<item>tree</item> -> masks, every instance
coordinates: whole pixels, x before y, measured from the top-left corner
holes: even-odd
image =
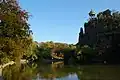
[[[13,0],[5,2],[0,3],[0,37],[1,35],[0,40],[0,53],[1,51],[0,55],[1,55],[10,59],[13,59],[19,62],[21,57],[28,52],[26,51],[28,50],[30,45],[31,45],[32,41],[31,33],[32,33],[29,26],[30,26],[27,21],[29,17],[28,12],[25,12],[27,11],[21,9],[17,2],[18,1],[11,1]]]

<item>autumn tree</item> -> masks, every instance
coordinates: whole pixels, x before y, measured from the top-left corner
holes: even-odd
[[[27,13],[24,9],[23,11],[18,4],[18,2],[14,0],[9,0],[6,2],[4,1],[0,3],[0,57],[5,59],[5,58],[13,60],[16,60],[18,63],[19,61],[23,55],[27,53],[28,50],[31,45],[32,41],[31,31],[28,22],[27,22],[29,17],[28,12]]]

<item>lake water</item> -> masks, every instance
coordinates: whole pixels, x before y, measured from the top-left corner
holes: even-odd
[[[64,66],[64,63],[62,62],[55,62],[51,64],[24,64],[20,66],[14,66],[16,65],[10,66],[9,66],[3,69],[2,71],[1,78],[3,78],[3,80],[120,80],[120,66],[110,65],[83,65],[75,66],[75,65]]]

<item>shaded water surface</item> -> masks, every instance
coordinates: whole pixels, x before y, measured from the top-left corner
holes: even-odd
[[[51,64],[32,64],[30,65],[26,64],[19,66],[14,66],[16,65],[10,66],[9,66],[3,69],[2,71],[1,78],[3,78],[3,80],[120,80],[120,66],[110,65],[89,65],[73,66],[64,66],[63,62],[55,62]]]

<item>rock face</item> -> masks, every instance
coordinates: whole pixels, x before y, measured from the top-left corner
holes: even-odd
[[[97,23],[97,17],[96,19],[95,14],[91,13],[94,11],[90,11],[89,16],[90,16],[89,21],[84,24],[84,34],[83,32],[83,28],[80,29],[79,38],[78,43],[77,44],[81,46],[84,45],[88,45],[92,47],[96,45],[97,43],[98,37],[98,33],[100,33],[104,32],[104,28],[100,26],[104,26],[102,25]]]
[[[107,62],[108,63],[112,63],[112,64],[116,63],[114,64],[120,63],[120,53],[119,55],[120,49],[120,14],[119,10],[118,12],[112,12],[108,9],[109,10],[106,10],[97,14],[96,18],[95,15],[93,11],[91,11],[89,15],[90,15],[90,18],[88,22],[84,24],[84,34],[82,30],[80,30],[78,43],[77,44],[78,47],[80,47],[84,45],[87,45],[92,48],[98,50],[96,51],[101,52],[97,54],[102,57],[101,58],[102,60]]]
[[[96,43],[94,42],[97,42],[97,29],[95,25],[95,23],[94,21],[91,25],[91,22],[86,23],[84,25],[85,33],[84,34],[80,33],[82,32],[80,31],[78,44],[81,45],[87,45],[92,46]]]

